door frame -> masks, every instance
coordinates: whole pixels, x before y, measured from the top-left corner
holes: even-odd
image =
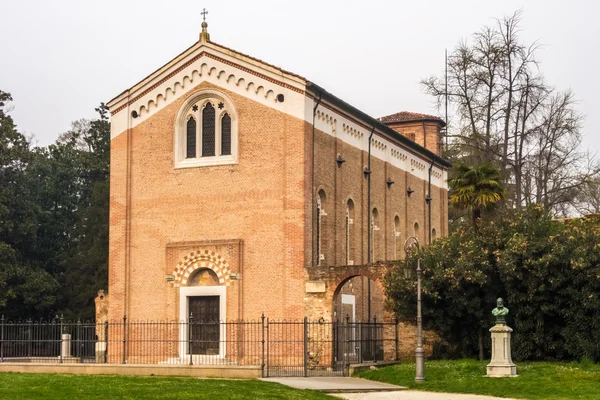
[[[343,309],[343,305],[352,305],[352,317],[350,322],[351,324],[350,333],[351,331],[352,339],[351,337],[352,343],[351,352],[349,353],[343,352],[347,356],[353,355],[352,356],[356,355],[356,329],[357,325],[356,320],[356,296],[354,295],[341,294],[341,303]],[[346,326],[346,335],[348,328]]]
[[[198,355],[206,360],[207,357],[218,358],[224,358],[226,354],[225,338],[226,338],[226,286],[194,286],[192,287],[181,287],[180,290],[179,316],[182,323],[180,326],[180,344],[179,348],[180,358],[184,359],[188,357],[188,341],[189,303],[189,297],[212,296],[219,296],[219,318],[222,323],[220,324],[219,345],[219,355]]]

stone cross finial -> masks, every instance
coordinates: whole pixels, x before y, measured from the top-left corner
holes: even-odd
[[[209,12],[204,8],[201,14],[203,17],[203,21],[201,25],[202,26],[202,30],[200,34],[200,41],[203,42],[210,41],[210,35],[207,30],[208,25],[206,21],[206,16]]]

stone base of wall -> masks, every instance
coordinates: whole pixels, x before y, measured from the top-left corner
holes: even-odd
[[[190,377],[215,378],[254,379],[262,377],[262,371],[260,366],[252,367],[210,366],[187,366],[183,365],[173,366],[149,365],[140,365],[132,364],[122,365],[104,364],[100,365],[88,364],[43,364],[21,363],[0,363],[0,372],[43,373],[104,375],[157,376],[181,376]]]

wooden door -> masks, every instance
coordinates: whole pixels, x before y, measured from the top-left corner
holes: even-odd
[[[214,355],[219,355],[220,331],[220,296],[198,296],[194,297],[189,297],[189,309],[190,313],[193,318],[190,327],[191,349],[191,354]]]

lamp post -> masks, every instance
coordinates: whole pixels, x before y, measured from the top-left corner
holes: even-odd
[[[425,381],[424,372],[424,351],[422,345],[422,319],[421,296],[421,275],[422,271],[420,266],[421,260],[420,253],[418,253],[416,273],[417,271],[417,344],[415,352],[416,364],[416,371],[415,382],[421,382]],[[409,236],[404,243],[404,250],[408,258],[409,253],[415,250],[419,252],[419,242],[417,238],[413,236]],[[405,262],[404,272],[405,278],[409,279],[412,278],[412,268]]]

